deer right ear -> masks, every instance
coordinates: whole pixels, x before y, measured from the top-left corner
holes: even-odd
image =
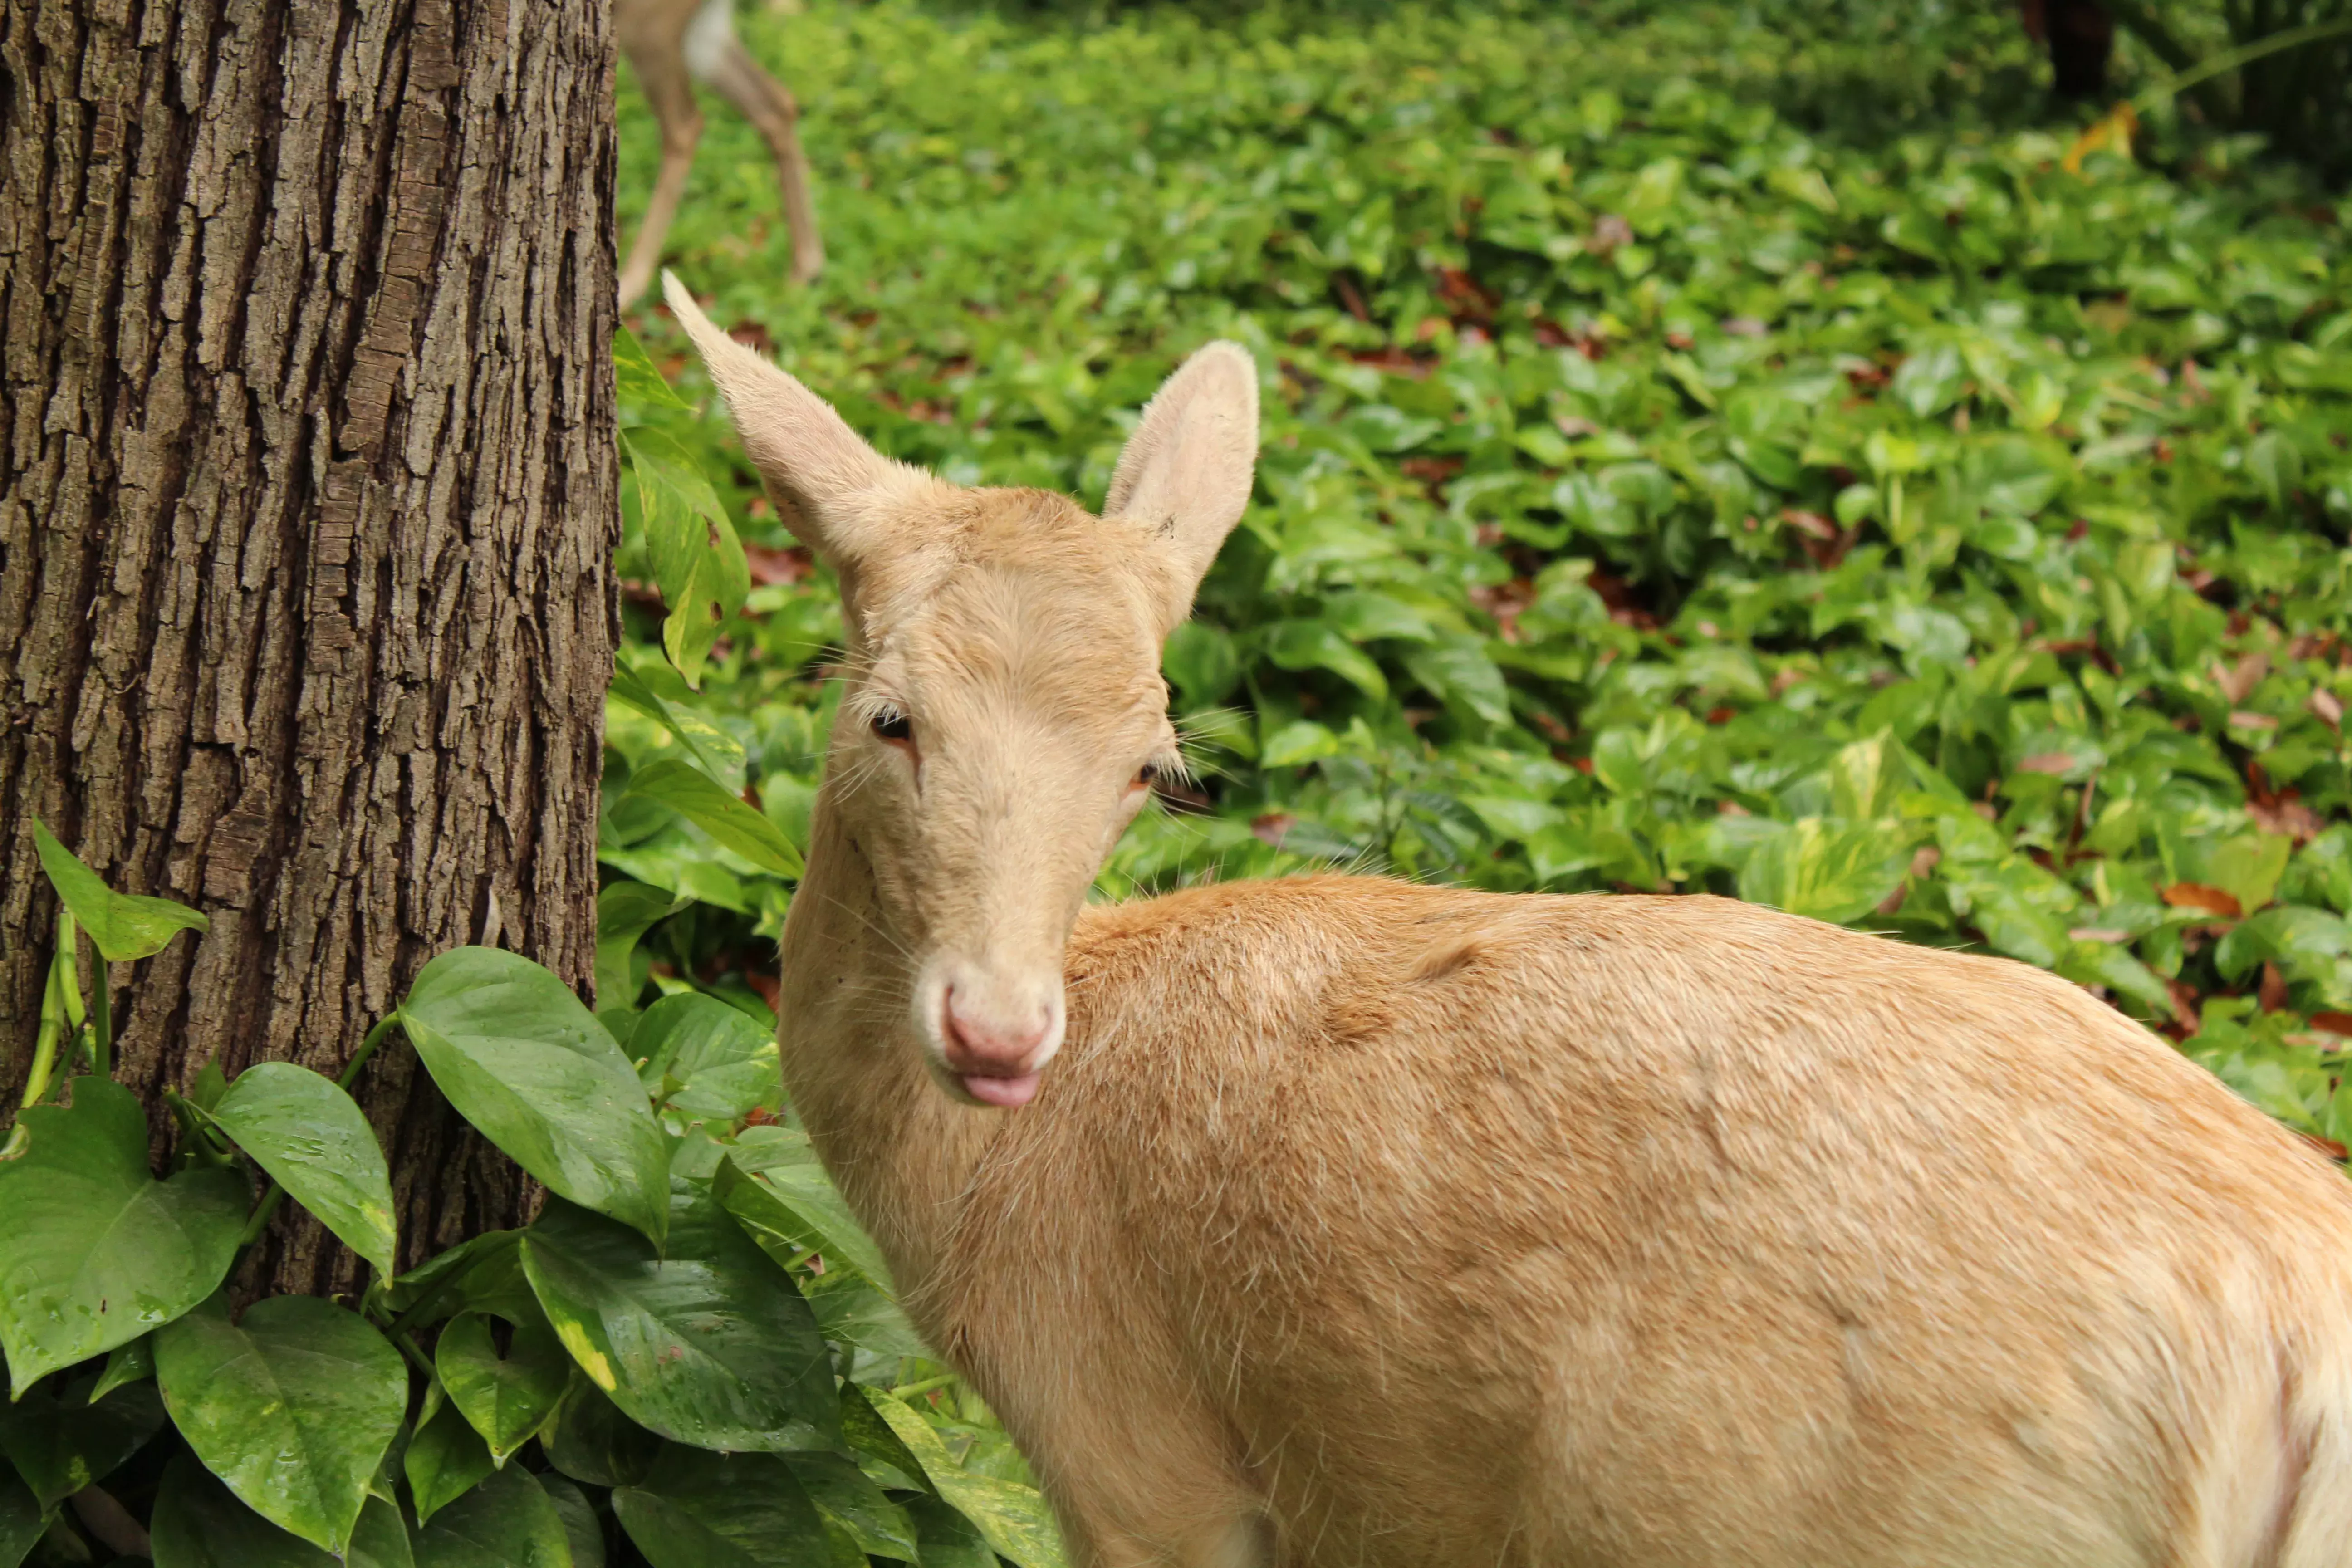
[[[778,503],[791,510],[784,521],[795,535],[841,569],[853,567],[887,546],[887,533],[898,510],[892,503],[909,489],[935,482],[923,470],[881,455],[854,432],[831,405],[792,375],[715,327],[673,273],[663,273],[665,298],[694,342],[723,399],[747,454]]]
[[[1195,352],[1166,381],[1148,405],[1122,452],[1107,493],[1103,515],[1138,521],[1169,543],[1180,578],[1181,602],[1171,605],[1171,624],[1189,613],[1192,595],[1249,501],[1258,442],[1258,390],[1255,363],[1245,349],[1229,342],[1215,342]]]

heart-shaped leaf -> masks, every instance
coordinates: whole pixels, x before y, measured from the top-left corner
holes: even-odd
[[[775,1037],[740,1009],[704,993],[684,993],[661,999],[645,1011],[631,1039],[631,1054],[643,1061],[638,1072],[649,1093],[658,1093],[667,1079],[678,1084],[664,1102],[678,1115],[733,1122],[755,1109],[774,1109],[783,1102]]]
[[[570,1380],[572,1363],[543,1317],[514,1324],[509,1350],[502,1356],[496,1348],[490,1319],[476,1311],[458,1313],[442,1331],[435,1349],[435,1365],[448,1400],[483,1438],[494,1461],[500,1465],[543,1425]]]
[[[429,1394],[421,1419],[403,1458],[403,1471],[408,1482],[419,1523],[429,1521],[437,1511],[466,1494],[499,1468],[482,1437],[436,1385]]]
[[[576,1485],[557,1473],[542,1472],[536,1477],[562,1521],[572,1556],[572,1568],[604,1568],[606,1557],[603,1525],[593,1508]]]
[[[182,930],[207,931],[208,920],[198,911],[167,899],[116,893],[36,820],[32,826],[37,854],[53,888],[105,960],[126,963],[157,953]]]
[[[47,1527],[47,1517],[26,1483],[13,1474],[0,1475],[0,1568],[17,1568],[39,1541]]]
[[[173,1422],[198,1457],[251,1509],[303,1539],[340,1555],[348,1542],[373,1472],[406,1414],[408,1385],[405,1364],[389,1342],[357,1314],[327,1300],[304,1297],[272,1297],[257,1303],[236,1323],[218,1297],[173,1322],[155,1338],[158,1381]]]
[[[545,1429],[542,1440],[550,1464],[558,1471],[584,1484],[606,1487],[633,1485],[648,1473],[663,1440],[628,1418],[583,1374],[575,1374]]]
[[[783,1460],[820,1513],[844,1529],[863,1552],[910,1563],[919,1561],[915,1528],[906,1510],[889,1499],[878,1484],[845,1456],[829,1452],[783,1455]]]
[[[265,1061],[241,1072],[205,1115],[295,1199],[384,1277],[391,1275],[396,1241],[387,1164],[373,1129],[351,1096],[330,1079],[291,1063]]]
[[[191,1457],[182,1453],[166,1467],[153,1509],[151,1531],[156,1568],[338,1568],[336,1558],[256,1514]],[[397,1508],[380,1498],[370,1498],[361,1514],[341,1568],[414,1568],[407,1531]]]
[[[938,1433],[913,1408],[887,1392],[868,1387],[861,1389],[873,1407],[919,1463],[940,1496],[973,1521],[994,1551],[1023,1568],[1064,1568],[1066,1560],[1055,1521],[1037,1489],[1016,1482],[967,1471],[956,1465]]]
[[[95,1404],[115,1389],[127,1384],[152,1379],[153,1373],[152,1339],[143,1336],[118,1347],[110,1352],[89,1397],[90,1403]]]
[[[820,1514],[782,1459],[768,1454],[716,1454],[672,1444],[666,1447],[649,1476],[639,1485],[614,1490],[614,1511],[654,1568],[835,1568],[836,1558]]]
[[[684,1180],[675,1184],[667,1246],[659,1254],[638,1235],[572,1205],[551,1200],[522,1242],[525,1270],[559,1337],[587,1375],[631,1418],[662,1436],[715,1449],[778,1451],[835,1447],[838,1440],[837,1405],[829,1354],[808,1309],[785,1274],[750,1240],[705,1189]]]
[[[421,1525],[414,1540],[415,1568],[574,1568],[562,1516],[534,1476],[517,1465],[497,1472]]]
[[[803,869],[801,853],[772,821],[693,766],[673,758],[652,762],[630,775],[628,794],[658,801],[687,817],[720,843],[763,869],[786,877],[799,877]]]
[[[436,1082],[464,1116],[529,1172],[562,1197],[634,1226],[658,1243],[667,1222],[668,1150],[629,1061],[601,1024],[555,974],[518,955],[487,948],[461,948],[428,962],[400,1007],[403,1025]]]
[[[131,1091],[101,1077],[74,1079],[70,1108],[34,1106],[20,1113],[28,1145],[20,1158],[0,1163],[0,1336],[17,1395],[47,1373],[113,1349],[181,1315],[216,1289],[233,1260],[251,1195],[246,1179],[233,1170],[201,1166],[156,1183],[147,1167],[149,1130],[144,1112]]]
[[[95,1403],[89,1399],[95,1382],[85,1377],[58,1394],[40,1387],[0,1410],[0,1449],[32,1489],[42,1509],[53,1508],[73,1493],[106,1478],[156,1434],[164,1421],[163,1408],[152,1384],[135,1384]]]
[[[815,1248],[833,1260],[845,1262],[888,1292],[892,1282],[880,1249],[860,1225],[818,1159],[804,1132],[782,1126],[747,1128],[736,1140],[714,1181],[714,1191],[742,1223],[772,1231],[796,1243],[801,1249]]]

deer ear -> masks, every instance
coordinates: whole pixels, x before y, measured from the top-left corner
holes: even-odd
[[[1215,342],[1195,352],[1170,376],[1151,400],[1120,456],[1106,498],[1104,515],[1141,524],[1172,549],[1182,582],[1175,619],[1188,611],[1190,598],[1249,500],[1258,439],[1258,394],[1255,363],[1246,350],[1230,342]]]
[[[663,272],[666,299],[695,344],[724,400],[743,447],[796,536],[842,568],[855,566],[888,548],[898,500],[909,490],[937,482],[920,468],[884,457],[856,434],[830,405],[793,376],[715,327],[673,273]]]

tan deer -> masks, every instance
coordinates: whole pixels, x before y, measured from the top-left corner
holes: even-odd
[[[783,1072],[821,1155],[886,1252],[919,1327],[992,1404],[1034,1464],[1082,1568],[1565,1564],[1607,1568],[2344,1568],[2352,1563],[2352,1184],[2214,1079],[2075,986],[2016,963],[1923,949],[1712,897],[1503,896],[1336,875],[1213,886],[1109,907],[1087,902],[1092,878],[1175,753],[1158,652],[1251,492],[1257,377],[1233,344],[1201,349],[1150,403],[1096,517],[1054,493],[959,488],[874,452],[819,396],[715,329],[673,279],[667,286],[774,500],[841,578],[851,668],[782,952]]]
[[[789,89],[757,63],[738,39],[734,26],[734,0],[614,0],[614,32],[661,129],[661,160],[646,214],[619,277],[618,301],[625,308],[640,297],[651,280],[681,198],[704,123],[692,89],[698,81],[716,90],[747,118],[767,143],[775,164],[792,245],[791,279],[803,284],[817,278],[825,261],[810,189],[809,169],[796,132],[800,108]]]

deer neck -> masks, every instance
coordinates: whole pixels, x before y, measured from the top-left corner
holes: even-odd
[[[972,1173],[1005,1113],[956,1104],[930,1079],[909,1016],[913,973],[905,945],[876,897],[870,862],[837,816],[830,787],[821,787],[813,811],[805,869],[781,936],[780,1057],[791,1098],[825,1168],[884,1253],[902,1296],[919,1301],[938,1274]]]

